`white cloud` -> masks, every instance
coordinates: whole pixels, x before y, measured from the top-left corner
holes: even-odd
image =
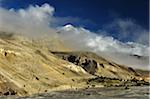
[[[6,32],[6,30],[11,32],[22,33],[29,35],[41,35],[43,33],[48,33],[54,30],[49,27],[53,14],[54,10],[54,8],[53,7],[47,4],[43,4],[45,5],[39,6],[38,5],[34,6],[30,5],[27,9],[23,9],[15,10],[13,8],[9,10],[2,8],[0,8],[0,30],[5,30]]]
[[[50,21],[49,18],[50,19],[52,19],[48,17],[51,17],[53,14],[54,10],[55,9],[47,4],[43,4],[40,8],[37,4],[35,7],[31,5],[30,5],[28,9],[25,10],[23,9],[18,10],[19,15],[23,18],[29,18],[27,19],[32,18],[36,23],[41,22],[45,22],[45,20],[48,22]],[[47,20],[49,20],[49,21],[47,21]]]
[[[132,42],[123,43],[117,40],[110,36],[105,36],[101,35],[91,32],[90,31],[80,27],[79,28],[75,28],[75,27],[71,25],[67,25],[64,27],[60,28],[60,31],[62,31],[61,36],[65,35],[64,40],[74,40],[74,44],[78,42],[77,46],[79,44],[81,45],[82,43],[82,47],[88,47],[97,52],[98,51],[104,52],[102,51],[109,52],[118,52],[132,54],[136,54],[142,56],[147,56],[148,50],[149,50],[147,46]],[[80,42],[82,41],[83,43]]]
[[[3,8],[0,8],[0,30],[3,31],[8,31],[17,33],[21,33],[32,36],[44,36],[42,35],[47,34],[51,37],[56,36],[56,35],[60,37],[65,43],[65,44],[70,45],[71,48],[77,50],[83,50],[96,52],[98,54],[108,58],[111,60],[113,60],[125,65],[139,67],[140,65],[147,66],[148,64],[147,60],[142,61],[129,56],[131,55],[129,54],[134,54],[143,56],[147,56],[149,51],[149,47],[137,43],[131,42],[123,43],[118,40],[117,40],[110,36],[105,36],[99,35],[81,27],[75,27],[71,25],[67,25],[63,27],[58,27],[58,29],[52,28],[54,22],[59,23],[58,21],[56,22],[57,19],[63,21],[64,18],[57,18],[53,16],[54,11],[55,11],[53,7],[47,4],[45,4],[41,6],[36,5],[36,6],[29,5],[31,6],[27,7],[29,8],[16,10],[12,9],[8,10]],[[127,30],[128,26],[134,26],[132,22],[121,22],[117,24],[122,28],[123,28],[122,32],[125,33],[122,35],[126,36],[126,32],[123,32]],[[138,39],[142,39],[143,42],[143,38],[145,38],[146,37],[141,38]],[[59,34],[56,32],[60,32]],[[104,32],[106,31],[102,31],[100,32]],[[66,22],[66,17],[65,20]]]

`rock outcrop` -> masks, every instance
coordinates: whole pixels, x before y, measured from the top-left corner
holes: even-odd
[[[127,79],[131,79],[135,77],[135,76],[139,76],[139,75],[133,68],[125,66],[119,65],[113,62],[107,60],[101,57],[96,55],[95,53],[89,52],[51,52],[56,55],[62,59],[66,60],[76,65],[81,66],[84,70],[93,75],[107,77],[112,78]]]

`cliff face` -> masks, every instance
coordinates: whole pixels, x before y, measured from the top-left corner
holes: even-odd
[[[137,73],[131,68],[119,65],[113,62],[108,61],[105,59],[93,53],[87,52],[68,52],[71,49],[68,49],[63,46],[57,42],[57,47],[56,47],[54,42],[58,40],[52,40],[50,41],[54,43],[52,44],[48,44],[48,41],[33,40],[19,36],[9,35],[5,34],[1,34],[0,39],[0,93],[5,95],[14,95],[12,94],[22,95],[38,93],[47,92],[55,90],[60,90],[72,88],[86,87],[86,79],[90,79],[99,76],[107,77],[112,78],[126,79],[130,79],[137,76]],[[65,51],[66,50],[67,52],[57,52],[59,51]],[[55,50],[58,51],[56,52],[51,52]]]

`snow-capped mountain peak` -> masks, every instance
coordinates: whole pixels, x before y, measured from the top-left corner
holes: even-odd
[[[67,31],[73,31],[77,30],[73,25],[69,24],[68,24],[64,26],[60,29]]]

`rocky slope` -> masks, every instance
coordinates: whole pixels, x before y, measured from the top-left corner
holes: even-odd
[[[50,92],[50,91],[79,88],[84,88],[90,86],[86,83],[91,79],[92,81],[97,77],[102,77],[122,79],[131,79],[136,77],[140,75],[134,71],[134,69],[119,65],[113,62],[108,61],[105,59],[93,53],[87,52],[70,52],[70,49],[69,49],[65,47],[60,43],[61,41],[55,39],[53,40],[46,40],[48,39],[42,40],[34,40],[30,39],[20,36],[11,34],[3,33],[1,31],[0,38],[0,94],[3,95],[29,95],[37,93]],[[98,86],[102,86],[101,84]],[[58,52],[53,52],[56,51]]]
[[[119,65],[113,62],[107,60],[99,56],[94,53],[90,52],[51,52],[54,54],[63,59],[75,64],[76,65],[81,66],[84,70],[93,75],[106,77],[113,78],[127,79],[131,79],[135,77],[135,76],[139,76],[139,75],[133,68],[125,66]]]

